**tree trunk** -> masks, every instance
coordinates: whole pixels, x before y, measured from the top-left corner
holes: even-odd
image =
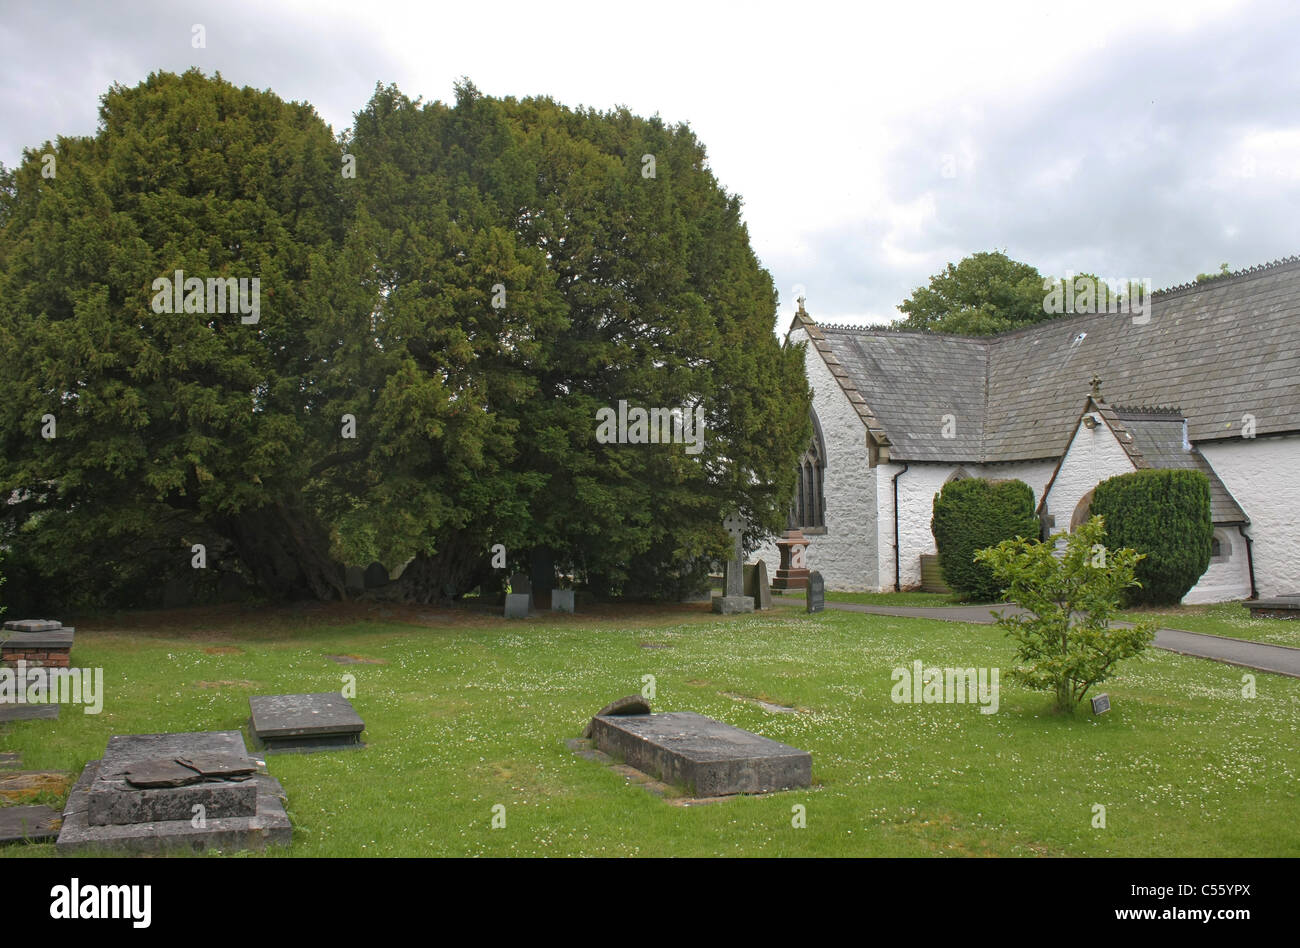
[[[329,555],[329,539],[325,528],[307,511],[291,507],[282,501],[276,501],[264,507],[240,513],[227,521],[227,532],[241,560],[248,568],[262,589],[277,599],[314,599],[326,601],[346,598],[344,570]]]
[[[438,553],[432,555],[420,554],[405,568],[397,581],[397,598],[402,601],[424,604],[447,603],[470,591],[481,582],[488,554],[487,548],[468,533],[456,531],[440,536]]]

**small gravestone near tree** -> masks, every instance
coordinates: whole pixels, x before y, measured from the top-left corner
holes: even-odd
[[[999,616],[996,623],[1017,641],[1021,666],[1011,671],[1008,677],[1031,688],[1055,692],[1057,710],[1071,713],[1093,685],[1110,678],[1118,662],[1141,654],[1154,637],[1155,623],[1150,620],[1129,628],[1111,626],[1124,591],[1138,583],[1134,569],[1143,556],[1132,549],[1107,550],[1104,544],[1105,528],[1103,519],[1095,516],[1070,534],[1059,533],[1046,542],[1021,538],[1010,539],[974,554],[1007,588],[1007,597],[1030,614]],[[1063,554],[1056,550],[1059,539],[1066,538]]]

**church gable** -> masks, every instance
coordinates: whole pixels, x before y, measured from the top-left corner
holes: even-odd
[[[1131,472],[1143,466],[1140,454],[1135,451],[1131,435],[1107,405],[1094,395],[1089,397],[1075,425],[1065,452],[1044,491],[1038,510],[1048,532],[1054,532],[1075,527],[1086,513],[1095,486],[1103,480]]]

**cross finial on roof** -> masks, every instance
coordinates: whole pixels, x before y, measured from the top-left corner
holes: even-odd
[[[1101,392],[1100,390],[1101,382],[1100,376],[1094,375],[1090,381],[1091,387],[1091,395],[1095,398],[1100,398]]]
[[[807,315],[804,304],[807,297],[801,295],[797,297],[798,308],[797,313],[799,315]]]

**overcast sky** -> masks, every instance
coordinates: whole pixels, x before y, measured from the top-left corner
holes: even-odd
[[[565,2],[302,2],[21,3],[4,0],[0,22],[0,160],[12,167],[23,152],[59,135],[94,134],[100,97],[113,82],[135,85],[153,71],[199,69],[310,104],[339,132],[382,81],[414,97],[448,100],[460,75],[491,95],[547,94],[568,105],[615,106],[692,125],[722,186],[742,197],[753,246],[780,289],[782,321],[792,312],[796,286],[805,286],[809,311],[821,321],[884,320],[934,272],[974,251],[999,249],[1048,273],[1089,271],[1106,278],[1150,278],[1156,288],[1182,283],[1226,261],[1235,269],[1300,252],[1300,3],[1216,0],[1046,2],[862,3]],[[193,25],[203,24],[207,48],[192,47]]]

